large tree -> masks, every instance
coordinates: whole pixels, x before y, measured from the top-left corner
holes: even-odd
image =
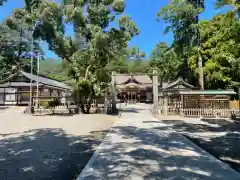
[[[183,59],[185,63],[181,74],[185,80],[186,79],[188,78],[188,73],[187,58],[193,44],[196,34],[196,28],[192,25],[195,24],[195,17],[198,15],[199,11],[190,3],[186,1],[188,0],[173,0],[170,4],[166,6],[161,8],[160,12],[158,14],[158,20],[164,20],[168,25],[165,31],[166,33],[173,32],[174,38],[173,46],[175,50],[179,57]]]
[[[204,7],[204,0],[174,0],[169,4],[162,8],[158,14],[158,20],[164,20],[168,25],[165,31],[167,33],[172,31],[174,35],[174,39],[173,46],[174,50],[184,63],[181,69],[181,76],[186,80],[191,81],[191,72],[188,67],[188,61],[189,55],[193,47],[199,45],[199,36],[197,22],[198,24],[198,16]],[[199,79],[199,84],[203,89],[203,80],[201,76]],[[199,66],[201,63],[201,58],[199,58]]]
[[[54,59],[50,58],[46,58],[46,59],[40,62],[40,74],[48,77],[51,78],[55,79],[59,81],[67,82],[72,79],[70,77],[69,79],[67,72],[68,74],[66,67],[65,69],[65,64],[61,61]]]
[[[148,72],[148,64],[146,59],[145,58],[145,53],[141,51],[140,50],[139,48],[135,47],[129,47],[126,52],[116,58],[116,60],[111,61],[107,68],[110,70],[115,71],[118,73],[141,73]]]
[[[132,22],[130,17],[122,15],[125,7],[124,0],[64,0],[61,5],[53,1],[41,0],[25,0],[25,8],[18,10],[25,13],[23,18],[29,25],[31,27],[38,22],[34,35],[35,38],[40,38],[49,44],[49,49],[53,51],[64,61],[68,64],[69,73],[76,81],[77,86],[76,91],[80,92],[80,96],[76,97],[79,102],[83,104],[92,97],[98,95],[102,90],[106,88],[110,79],[110,75],[109,64],[119,56],[127,52],[128,43],[133,36],[137,35],[139,31],[134,23]],[[74,35],[71,37],[65,34],[64,30],[66,24],[73,27]],[[116,22],[114,26],[111,26],[112,22]]]
[[[201,46],[200,50],[202,55],[206,82],[206,86],[209,88],[235,88],[240,85],[240,39],[239,35],[240,29],[240,24],[239,19],[237,19],[235,15],[230,12],[229,13],[220,15],[216,15],[212,20],[208,21],[203,21],[200,23],[201,37]],[[190,66],[198,75],[199,69],[196,64],[197,60],[196,48],[193,52],[189,62]]]
[[[41,54],[43,53],[38,43],[34,43],[33,46],[34,53],[31,53],[32,49],[32,42],[30,37],[29,37],[21,24],[17,24],[17,26],[13,27],[10,26],[12,25],[8,19],[1,24],[0,29],[0,79],[3,79],[7,77],[11,74],[14,73],[20,69],[30,72],[30,62],[31,56],[36,57],[36,52],[40,52]],[[32,64],[34,65],[33,70],[36,70],[36,63]]]
[[[180,71],[182,64],[181,59],[177,57],[177,55],[172,47],[169,47],[167,43],[161,42],[160,42],[152,52],[150,58],[149,64],[151,73],[154,69],[157,73],[160,81],[161,86],[163,82],[168,82],[174,80],[179,75]]]

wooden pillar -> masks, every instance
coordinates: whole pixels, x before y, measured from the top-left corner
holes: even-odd
[[[6,104],[6,91],[4,87],[4,98],[3,96],[4,103],[4,107]]]
[[[104,113],[107,114],[108,110],[108,88],[107,88],[104,93]]]
[[[16,104],[18,107],[19,103],[19,88],[17,88],[16,99]]]
[[[52,97],[52,89],[48,88],[50,89],[48,89],[50,97]]]
[[[184,115],[183,111],[184,107],[184,96],[182,95],[180,95],[180,116],[183,116]]]
[[[164,94],[164,116],[167,116],[168,114],[168,94]]]
[[[238,89],[238,97],[239,107],[239,111],[240,109],[240,86]],[[240,111],[239,112],[240,114]]]
[[[158,106],[158,80],[157,73],[154,69],[153,74],[153,114],[155,115],[157,114]]]
[[[112,113],[115,114],[116,114],[117,110],[116,105],[116,72],[112,72],[111,83],[111,89],[112,93],[111,91],[112,97]]]
[[[232,114],[229,110],[230,108],[230,104],[231,98],[232,97],[228,96],[228,101],[227,114],[228,118],[231,118]],[[224,105],[224,110],[225,108],[225,103]]]

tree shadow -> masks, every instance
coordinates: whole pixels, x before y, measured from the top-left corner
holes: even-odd
[[[57,113],[51,114],[53,113],[48,113],[44,114],[32,114],[32,116],[54,116],[59,117],[57,116],[62,117],[69,117],[77,115],[78,114],[66,113]]]
[[[105,136],[107,131],[92,132],[89,136],[72,136],[67,134],[61,129],[35,129],[37,130],[32,130],[21,133],[5,134],[0,134],[0,180],[14,180],[18,179],[21,180],[25,179],[46,180],[46,179],[57,180],[74,179],[81,171],[91,157],[97,147]]]
[[[150,179],[173,180],[179,180],[200,179],[209,180],[218,179],[227,180],[224,178],[229,177],[230,179],[236,175],[229,167],[222,163],[216,163],[216,160],[212,158],[205,152],[200,150],[197,146],[193,146],[189,143],[182,141],[183,137],[173,132],[164,133],[159,131],[157,128],[139,128],[132,126],[123,127],[123,126],[114,127],[114,132],[104,142],[97,151],[97,156],[90,160],[89,166],[86,167],[78,178],[78,180],[88,180],[95,179],[108,180],[115,179],[113,180],[130,179]],[[117,140],[113,137],[118,137]]]
[[[128,107],[119,109],[119,111],[120,111],[124,113],[139,113],[139,110],[135,108],[126,108]]]
[[[126,106],[124,107],[119,107],[119,111],[123,112],[124,113],[139,113],[143,110],[147,110],[141,107],[133,107],[129,106],[131,107]]]
[[[2,106],[1,106],[0,107],[0,113],[6,112],[4,111],[8,109],[8,107]]]
[[[220,119],[203,119],[194,123],[189,120],[187,121],[173,120],[167,121],[169,120],[164,120],[163,122],[176,131],[184,135],[193,142],[217,158],[222,161],[230,165],[234,169],[240,172],[240,122],[232,120]]]

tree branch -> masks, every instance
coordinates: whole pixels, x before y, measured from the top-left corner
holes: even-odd
[[[91,65],[88,65],[88,66],[85,73],[85,78],[86,80],[89,72],[90,67],[91,69]]]

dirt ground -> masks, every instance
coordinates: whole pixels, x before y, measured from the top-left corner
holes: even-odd
[[[184,135],[196,144],[217,158],[224,162],[228,164],[237,171],[240,172],[240,121],[229,120],[225,119],[192,119],[184,118],[180,119],[170,118],[161,118],[163,122],[176,131]]]
[[[117,119],[115,117],[103,115],[81,115],[69,116],[65,115],[61,116],[32,116],[23,114],[21,109],[13,108],[9,109],[1,109],[0,114],[0,180],[70,180],[75,178],[85,166],[96,148],[101,142],[110,128]]]

